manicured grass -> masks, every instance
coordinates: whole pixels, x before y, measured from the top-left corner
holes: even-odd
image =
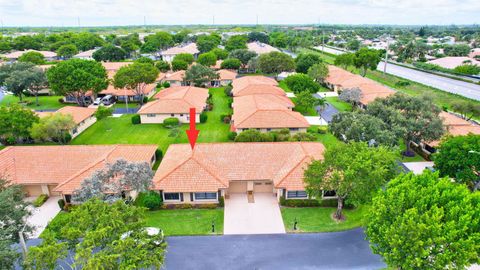
[[[284,81],[280,81],[279,83],[279,87],[281,88],[286,92],[292,92],[292,90],[288,87]]]
[[[23,102],[27,103],[26,107],[35,110],[56,110],[63,107],[67,105],[71,105],[76,106],[76,104],[70,104],[60,103],[59,100],[63,96],[39,96],[39,106],[36,105],[35,97],[23,97]],[[0,106],[7,106],[19,103],[19,98],[15,96],[11,95],[6,95],[0,102]]]
[[[343,112],[344,111],[352,111],[352,106],[351,104],[341,100],[337,97],[326,97],[327,102],[329,103],[338,110]]]
[[[332,134],[328,132],[325,134],[316,134],[317,140],[318,141],[322,143],[327,149],[332,147],[333,146],[343,143]]]
[[[157,227],[163,230],[166,236],[179,235],[198,235],[219,234],[223,234],[223,225],[224,219],[223,208],[217,209],[186,209],[162,210],[147,212],[147,226],[152,227]],[[213,221],[215,224],[215,233],[211,233]]]
[[[364,226],[364,216],[367,211],[367,206],[361,206],[355,209],[344,209],[343,213],[346,217],[346,220],[341,222],[336,221],[332,218],[332,214],[335,212],[336,208],[326,207],[298,208],[288,208],[282,207],[281,210],[283,220],[287,232],[325,232],[342,231]],[[297,221],[298,230],[294,231],[293,226],[296,218]]]
[[[4,149],[6,146],[0,145],[0,150]]]
[[[97,122],[73,140],[71,144],[157,144],[165,152],[169,145],[173,143],[189,143],[185,131],[189,128],[188,124],[180,125],[177,136],[171,136],[171,130],[166,128],[161,124],[143,124],[133,125],[131,122],[132,115],[124,115],[118,118],[110,117]],[[228,106],[228,98],[224,93],[223,88],[211,88],[210,92],[212,96],[214,107],[212,111],[207,112],[208,119],[206,123],[196,125],[200,131],[198,142],[228,142],[229,125],[221,122],[220,115],[231,114],[231,110]]]

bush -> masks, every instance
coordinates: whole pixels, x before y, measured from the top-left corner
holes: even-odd
[[[231,95],[232,97],[232,91],[233,87],[230,85],[228,85],[224,87],[224,91],[225,95],[230,97]]]
[[[291,207],[318,207],[321,205],[320,201],[319,201],[315,199],[289,199],[281,198],[280,203],[282,206]]]
[[[291,75],[284,79],[285,84],[295,93],[297,94],[301,92],[306,91],[310,93],[316,93],[320,89],[320,85],[307,75],[305,74],[298,73],[298,74]]]
[[[183,204],[178,204],[174,206],[174,208],[179,209],[192,209],[193,207],[193,205],[189,203],[185,203]]]
[[[59,103],[63,104],[65,102],[64,98],[59,98],[58,101]]]
[[[70,133],[65,133],[63,142],[65,143],[69,143],[72,139],[72,137]]]
[[[186,62],[181,60],[173,60],[172,63],[172,69],[173,71],[186,70],[188,69],[188,65],[190,65]]]
[[[395,84],[395,86],[399,87],[403,87],[408,86],[411,84],[409,81],[399,80],[401,81],[397,81]]]
[[[238,70],[242,64],[240,60],[235,58],[231,58],[224,60],[221,64],[221,68],[223,69],[227,69]]]
[[[48,195],[44,194],[41,194],[41,195],[37,197],[33,203],[33,204],[35,207],[39,207],[45,203],[48,199],[49,198]]]
[[[166,81],[164,82],[163,83],[163,87],[165,88],[169,88],[170,87],[170,83]]]
[[[222,196],[220,196],[218,206],[220,207],[224,207],[224,197]]]
[[[235,132],[229,132],[228,135],[228,139],[232,141],[234,141],[237,135],[237,133]]]
[[[328,128],[326,127],[320,127],[322,128],[318,128],[318,133],[321,134],[326,134],[328,132]]]
[[[141,120],[140,115],[136,114],[132,116],[131,121],[133,125],[140,124],[141,122]]]
[[[316,139],[317,138],[313,135],[309,133],[305,133],[301,132],[302,133],[297,133],[292,136],[291,139],[293,141],[315,141]]]
[[[307,132],[310,133],[318,133],[319,129],[319,128],[315,126],[311,126],[307,128]]]
[[[157,150],[156,148],[155,155],[157,161],[162,159],[163,155],[163,151],[159,148]]]
[[[338,202],[337,201],[336,199],[327,199],[325,200],[321,200],[320,202],[320,206],[323,207],[337,207]]]
[[[147,96],[144,96],[143,99],[143,103],[147,103],[149,99]]]
[[[58,202],[57,202],[61,210],[63,210],[65,206],[65,200],[63,199],[59,199]]]
[[[199,204],[194,208],[205,209],[215,209],[219,206],[216,204]]]
[[[208,117],[206,113],[204,112],[203,111],[200,115],[200,121],[201,123],[205,123],[207,121]]]
[[[138,195],[135,201],[135,205],[138,206],[147,208],[150,210],[154,210],[159,209],[162,205],[163,203],[160,194],[154,191],[151,191],[147,192],[143,192]]]
[[[169,117],[171,118],[166,118],[163,122],[164,127],[168,128],[172,128],[178,126],[180,122],[179,123],[179,119],[174,117]]]

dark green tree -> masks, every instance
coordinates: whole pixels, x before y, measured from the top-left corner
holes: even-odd
[[[379,62],[381,61],[381,57],[379,51],[374,49],[364,48],[360,48],[355,54],[354,65],[361,70],[361,75],[364,77],[366,74],[367,70],[376,70]]]
[[[139,98],[140,105],[143,105],[143,100],[145,92],[146,87],[150,84],[154,83],[158,76],[159,70],[154,66],[150,64],[146,63],[135,63],[122,67],[116,72],[113,79],[113,83],[114,87],[119,89],[126,88],[132,90]]]
[[[283,80],[290,90],[297,94],[303,92],[307,92],[311,94],[313,94],[319,91],[320,87],[320,85],[307,75],[305,74],[297,73],[299,74],[294,74],[289,76]]]
[[[213,66],[216,64],[217,58],[214,52],[208,52],[207,53],[203,53],[198,56],[197,62],[200,64],[208,67]]]
[[[78,50],[76,46],[73,44],[67,44],[59,47],[56,52],[58,56],[59,56],[65,59],[68,59],[77,54],[78,54]]]
[[[30,51],[22,54],[18,59],[19,62],[28,62],[32,63],[36,65],[40,65],[45,63],[45,59],[43,55],[43,54],[40,53],[35,51]]]
[[[101,62],[99,61],[111,62],[124,60],[126,58],[127,54],[124,49],[111,45],[107,45],[103,47],[94,52],[92,56],[95,60]]]
[[[296,72],[307,74],[310,67],[323,61],[321,59],[317,54],[309,53],[300,53],[295,60],[296,64]]]
[[[265,73],[269,73],[278,74],[284,71],[293,71],[295,68],[295,63],[292,57],[284,53],[274,51],[269,53],[263,54],[259,56],[258,61],[259,67],[261,71]]]
[[[200,64],[194,64],[186,71],[185,78],[186,81],[193,82],[194,85],[198,87],[203,86],[205,86],[205,84],[218,78],[219,75],[213,70],[212,69],[207,67]]]
[[[233,36],[228,39],[225,44],[225,48],[226,50],[231,52],[231,51],[239,49],[247,49],[247,37],[243,35],[237,35]]]
[[[237,59],[241,61],[243,67],[245,67],[251,59],[256,57],[257,55],[255,52],[247,50],[248,49],[238,49],[230,52],[228,58],[233,58]]]

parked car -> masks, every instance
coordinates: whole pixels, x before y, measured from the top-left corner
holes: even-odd
[[[112,95],[108,95],[102,98],[102,103],[105,105],[110,105],[115,103],[115,99]]]
[[[93,105],[99,106],[102,102],[102,98],[96,98],[94,102],[93,101]]]

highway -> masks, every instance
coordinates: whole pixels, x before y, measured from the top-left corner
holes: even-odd
[[[466,82],[436,75],[400,66],[392,64],[388,64],[386,72],[393,75],[410,80],[448,92],[456,94],[475,100],[480,101],[480,85]],[[377,68],[378,71],[383,71],[384,67],[384,62],[380,62]]]

